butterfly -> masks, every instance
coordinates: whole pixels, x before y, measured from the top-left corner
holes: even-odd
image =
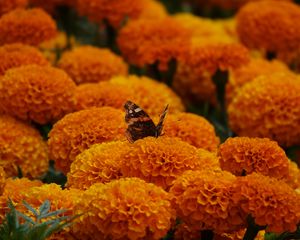
[[[144,138],[148,136],[158,137],[161,135],[163,127],[163,123],[166,115],[168,111],[168,104],[160,116],[159,122],[156,126],[153,121],[149,116],[144,110],[134,103],[130,101],[128,101],[124,104],[124,108],[126,113],[125,117],[125,121],[128,125],[128,127],[125,134],[129,142],[133,143],[136,140]]]

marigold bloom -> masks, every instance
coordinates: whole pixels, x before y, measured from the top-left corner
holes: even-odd
[[[120,85],[114,84],[108,81],[97,83],[92,83],[82,84],[77,87],[74,94],[75,108],[76,110],[80,110],[85,109],[91,107],[101,107],[108,106],[113,107],[119,109],[123,109],[124,104],[128,99],[132,99],[134,92],[128,87]]]
[[[47,145],[43,140],[39,132],[34,128],[30,126],[7,115],[0,115],[0,164],[4,169],[6,173],[7,177],[18,176],[18,167],[20,167],[24,176],[35,178],[43,174],[48,168],[48,156]]]
[[[58,67],[66,71],[77,84],[93,82],[107,81],[112,77],[118,75],[127,75],[128,71],[128,67],[126,63],[118,56],[113,53],[107,49],[102,49],[91,46],[81,46],[64,53],[58,63]]]
[[[168,13],[164,5],[164,4],[157,0],[140,0],[141,2],[143,1],[144,3],[144,5],[138,17],[136,18],[141,19],[153,19],[164,18],[168,16]]]
[[[0,2],[0,16],[13,10],[17,8],[24,8],[28,4],[28,0],[4,0]]]
[[[71,163],[75,160],[75,157],[93,144],[112,141],[116,140],[125,139],[125,131],[127,127],[124,118],[123,111],[109,107],[104,107],[102,108],[91,108],[68,114],[54,125],[49,134],[48,144],[50,153],[50,158],[56,161],[56,167],[64,172],[65,174],[69,172]]]
[[[212,76],[219,70],[223,71],[227,71],[231,69],[237,68],[247,63],[250,59],[248,50],[243,46],[237,43],[207,43],[205,44],[196,45],[190,49],[189,53],[180,61],[174,78],[173,85],[176,90],[181,96],[189,98],[190,101],[210,101],[211,103],[215,103],[215,85],[212,80]]]
[[[31,9],[17,9],[10,12],[1,16],[0,21],[0,45],[11,43],[21,42],[25,44],[33,45],[37,45],[46,40],[50,39],[56,35],[56,26],[55,22],[47,13],[42,10],[37,8]],[[22,31],[19,30],[22,29]]]
[[[132,18],[137,18],[141,13],[144,7],[144,1],[138,0],[116,0],[112,1],[108,0],[77,0],[77,11],[82,15],[87,16],[90,20],[95,22],[100,23],[105,20],[109,22],[109,24],[115,28],[119,28],[123,22],[127,17]]]
[[[244,65],[239,68],[233,69],[230,71],[230,75],[229,80],[226,86],[226,103],[229,104],[238,91],[243,85],[261,75],[269,76],[270,75],[277,72],[290,72],[287,66],[283,63],[277,60],[270,61],[260,58],[253,58],[248,64]]]
[[[279,179],[285,178],[289,172],[289,160],[286,155],[283,149],[279,147],[278,143],[267,138],[258,138],[238,137],[233,138],[229,138],[222,144],[221,144],[219,149],[220,163],[222,169],[230,172],[237,176],[241,176],[244,174],[249,174],[255,172],[272,177]]]
[[[232,195],[232,191],[236,177],[229,172],[218,170],[209,170],[205,169],[198,171],[187,171],[175,180],[172,187],[171,186],[170,191],[175,197],[175,203],[178,217],[184,221],[191,229],[200,230],[210,229],[217,233],[222,233],[228,231],[234,231],[240,229],[245,223],[243,214],[239,210],[238,206],[233,202]]]
[[[183,57],[186,53],[188,49],[190,38],[190,31],[185,28],[180,24],[171,18],[164,18],[153,20],[141,19],[139,20],[131,21],[124,27],[120,31],[117,41],[122,53],[130,63],[140,67],[157,63],[159,70],[163,71],[167,70],[169,61]]]
[[[112,181],[106,184],[96,183],[86,191],[82,197],[80,202],[75,206],[76,214],[85,213],[90,214],[83,214],[79,219],[78,224],[75,224],[73,230],[82,240],[84,236],[93,236],[91,235],[103,236],[103,239],[160,239],[165,236],[175,219],[175,212],[171,205],[171,195],[156,185],[149,183],[137,178],[126,178]]]
[[[152,79],[145,77],[139,77],[132,75],[127,77],[119,76],[121,77],[116,77],[110,80],[111,83],[129,90],[131,94],[130,100],[134,102],[144,109],[149,115],[158,116],[166,105],[169,104],[169,108],[168,113],[174,113],[181,112],[185,110],[185,108],[180,98],[175,94],[173,90],[163,83],[158,82]]]
[[[300,209],[299,195],[295,191],[282,181],[256,173],[253,173],[244,177],[240,177],[236,183],[234,191],[234,200],[246,214],[250,214],[254,219],[256,224],[262,226],[267,226],[266,231],[270,232],[281,233],[286,231],[293,232],[297,229],[297,225],[300,219],[299,209]]]
[[[122,175],[120,170],[120,166],[122,157],[122,153],[127,150],[125,142],[119,141],[105,143],[99,144],[95,144],[78,155],[72,163],[70,167],[70,171],[67,176],[68,180],[67,184],[69,188],[87,189],[92,185],[96,183],[106,183],[111,181],[111,180],[120,178]]]
[[[23,198],[23,192],[28,191],[28,190],[33,187],[40,186],[43,184],[41,181],[34,180],[36,181],[30,181],[29,179],[25,178],[17,178],[15,179],[11,178],[7,178],[5,182],[5,183],[2,194],[0,196],[0,223],[2,222],[4,218],[7,211],[9,210],[7,206],[8,198],[10,198],[14,203],[18,202],[22,202]]]
[[[0,78],[0,107],[3,111],[23,120],[36,122],[42,124],[55,121],[59,119],[69,112],[73,111],[73,94],[76,85],[65,72],[59,69],[48,66],[27,65],[8,70],[2,78]]]
[[[237,29],[240,39],[248,47],[263,50],[274,53],[290,51],[294,51],[300,47],[300,29],[297,27],[300,23],[300,7],[294,3],[283,1],[261,1],[257,2],[249,3],[239,10],[237,17]]]
[[[204,118],[200,116],[195,114],[182,112],[182,113],[173,114],[169,114],[166,118],[163,131],[165,136],[173,137],[177,137],[184,141],[185,141],[194,146],[198,148],[202,148],[211,151],[216,151],[220,141],[215,132],[214,126],[210,123]]]
[[[300,80],[295,76],[288,73],[280,73],[267,76],[261,76],[243,86],[228,107],[229,122],[232,130],[240,136],[257,137],[266,137],[276,141],[282,146],[290,146],[300,144],[300,131],[299,127],[300,115]]]
[[[195,170],[209,168],[219,168],[218,163],[218,158],[211,154],[207,154],[204,149],[199,150],[193,146],[176,138],[166,137],[161,137],[157,138],[151,137],[146,137],[148,138],[141,139],[129,145],[128,150],[122,156],[121,173],[126,177],[138,177],[148,182],[151,182],[166,189],[168,189],[172,184],[172,182],[186,170]]]
[[[190,30],[192,34],[191,43],[197,43],[197,45],[201,44],[205,44],[213,42],[216,43],[233,43],[238,41],[228,33],[224,24],[221,20],[215,20],[204,18],[188,13],[178,13],[180,14],[175,14],[173,18],[180,24],[181,24],[186,28]]]
[[[14,44],[8,44],[1,46],[0,47],[0,56],[1,60],[0,65],[0,75],[4,75],[5,71],[11,68],[16,67],[27,65],[34,64],[42,66],[49,65],[48,61],[44,58],[43,54],[37,49],[33,47],[26,45],[18,43]]]

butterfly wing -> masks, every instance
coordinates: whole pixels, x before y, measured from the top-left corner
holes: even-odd
[[[164,120],[166,115],[167,114],[169,105],[167,105],[164,110],[160,116],[159,122],[158,123],[156,127],[156,137],[160,136],[162,132]]]
[[[131,142],[144,138],[148,136],[156,136],[156,131],[157,133],[156,127],[154,123],[147,113],[134,103],[130,101],[127,101],[124,106],[125,112],[126,112],[125,119],[125,120],[128,125],[128,127],[125,134],[126,134],[127,139]]]

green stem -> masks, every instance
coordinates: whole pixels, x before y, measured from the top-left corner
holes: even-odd
[[[254,240],[260,230],[262,230],[266,228],[266,226],[260,226],[256,225],[255,221],[254,221],[253,217],[249,216],[248,216],[247,220],[248,224],[248,226],[245,234],[243,238],[243,240]]]

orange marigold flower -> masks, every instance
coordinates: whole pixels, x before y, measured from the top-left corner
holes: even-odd
[[[59,69],[48,66],[27,65],[11,69],[7,71],[4,76],[0,78],[0,107],[3,111],[26,121],[33,121],[42,124],[55,121],[59,119],[69,112],[73,111],[73,95],[76,85],[66,73]]]
[[[214,42],[215,43],[230,43],[237,42],[237,40],[231,36],[233,34],[229,34],[225,26],[223,21],[219,20],[215,20],[204,18],[188,13],[178,13],[180,14],[175,14],[173,18],[180,24],[181,24],[186,28],[190,30],[192,34],[192,38],[191,41],[193,45],[197,43],[197,45],[202,44],[206,44]]]
[[[171,227],[175,219],[175,212],[171,205],[171,195],[156,185],[149,183],[137,178],[126,178],[112,181],[106,184],[96,183],[86,191],[82,197],[80,202],[75,206],[76,213],[83,214],[79,219],[78,224],[75,223],[73,230],[81,240],[85,237],[94,235],[101,236],[106,239],[160,239],[165,236],[168,231]]]
[[[90,20],[95,22],[100,23],[105,20],[109,22],[109,24],[115,28],[119,28],[123,22],[127,18],[137,18],[141,13],[144,7],[144,1],[138,0],[116,0],[112,1],[108,0],[77,0],[77,11],[82,15],[87,16]]]
[[[258,2],[253,2],[246,5],[240,10],[237,16],[237,31],[242,42],[248,47],[266,51],[274,53],[290,51],[294,51],[300,47],[300,29],[297,27],[300,23],[300,7],[294,3],[285,1],[260,1]]]
[[[99,83],[92,83],[82,84],[77,87],[74,94],[75,108],[77,111],[91,107],[99,107],[108,106],[113,107],[119,109],[123,109],[124,104],[128,99],[132,99],[133,94],[134,96],[134,91],[128,87],[116,84],[112,84],[112,83],[108,81],[104,81]]]
[[[300,130],[298,126],[300,119],[300,80],[295,76],[288,73],[279,73],[267,76],[261,76],[243,86],[228,107],[229,122],[232,130],[240,136],[257,137],[266,137],[276,141],[282,146],[290,146],[300,144]]]
[[[144,5],[138,17],[138,19],[153,19],[164,18],[168,16],[168,13],[164,5],[164,4],[159,1],[155,0],[141,0],[139,1],[144,1]]]
[[[4,75],[5,71],[11,68],[26,65],[34,64],[42,66],[49,65],[48,61],[44,58],[43,54],[37,49],[33,47],[26,45],[18,43],[14,44],[7,44],[0,47],[0,56],[1,60],[0,67],[0,75]]]
[[[0,223],[2,222],[4,218],[6,213],[9,209],[7,205],[8,199],[9,198],[15,203],[22,202],[23,198],[23,193],[27,191],[32,187],[41,186],[43,183],[40,181],[34,180],[36,181],[30,181],[29,179],[25,178],[17,178],[15,179],[11,178],[7,178],[5,182],[5,183],[2,194],[0,196]]]
[[[278,143],[267,138],[258,138],[238,137],[233,138],[228,138],[224,143],[220,145],[219,151],[218,153],[220,157],[220,165],[223,170],[229,171],[235,175],[240,176],[244,174],[249,174],[255,172],[272,177],[279,179],[285,178],[289,172],[289,160],[286,155],[283,149],[279,147]]]
[[[128,67],[126,63],[118,56],[113,53],[107,49],[102,49],[91,46],[81,46],[64,53],[58,63],[58,67],[59,67],[67,72],[77,84],[92,82],[108,81],[112,77],[118,75],[128,75]]]
[[[198,171],[187,171],[175,180],[173,185],[169,191],[175,196],[175,203],[177,211],[177,215],[192,229],[199,230],[203,230],[207,229],[212,230],[217,233],[222,233],[228,231],[234,231],[239,229],[244,226],[245,222],[244,219],[245,215],[241,213],[237,205],[233,201],[232,196],[232,192],[236,178],[235,176],[228,172],[219,170],[209,170],[206,169]]]
[[[267,226],[266,231],[270,232],[281,233],[285,231],[293,232],[297,229],[297,225],[300,220],[300,206],[299,195],[283,181],[256,173],[253,173],[244,177],[239,177],[234,190],[234,200],[246,214],[250,214],[254,219],[256,224],[262,226]]]
[[[70,171],[67,176],[68,180],[67,184],[69,188],[87,189],[92,185],[96,183],[106,183],[111,181],[111,180],[120,178],[122,175],[120,170],[120,166],[122,157],[122,153],[127,150],[125,142],[117,141],[113,142],[92,145],[89,149],[87,149],[77,156],[70,166]]]
[[[13,10],[17,8],[24,8],[28,4],[28,0],[4,0],[0,2],[0,16]]]
[[[132,75],[127,77],[120,76],[112,79],[109,81],[114,85],[121,86],[131,92],[131,98],[126,100],[131,100],[137,104],[141,107],[150,115],[158,116],[166,105],[169,104],[169,113],[174,113],[181,112],[185,110],[185,108],[180,98],[175,94],[173,90],[163,83],[158,82],[152,79],[145,77],[139,77]]]
[[[54,125],[49,134],[49,138],[48,142],[51,159],[55,160],[57,168],[63,171],[65,174],[69,172],[71,163],[75,160],[75,157],[93,144],[112,141],[116,140],[125,139],[125,131],[127,127],[124,118],[123,111],[109,107],[104,107],[102,108],[91,108],[68,114]]]
[[[151,137],[146,137],[148,138],[141,139],[129,145],[128,150],[122,156],[121,173],[127,177],[138,177],[148,182],[151,182],[166,189],[168,189],[172,184],[172,182],[186,170],[193,170],[209,168],[219,168],[218,163],[218,158],[214,155],[205,153],[204,150],[197,151],[198,149],[176,138],[166,137],[161,137],[157,138]]]
[[[47,13],[40,9],[35,8],[31,9],[17,9],[3,15],[0,19],[0,45],[8,43],[12,43],[21,42],[25,44],[33,45],[37,45],[46,40],[50,39],[56,35],[56,26],[55,22]],[[22,31],[19,30],[22,29]]]
[[[169,61],[173,59],[178,59],[184,56],[188,50],[190,38],[190,31],[185,28],[180,24],[171,18],[165,18],[153,20],[141,19],[139,20],[131,21],[124,27],[120,31],[117,41],[122,53],[130,63],[140,67],[143,67],[147,65],[158,63],[159,70],[163,71],[167,70]]]
[[[189,101],[208,101],[212,103],[216,102],[215,85],[212,80],[212,76],[219,70],[223,71],[227,71],[234,68],[237,68],[247,63],[250,59],[248,50],[243,46],[237,43],[206,43],[204,44],[196,45],[190,49],[189,53],[178,63],[178,67],[174,78],[173,85],[176,91],[183,97],[187,97]]]
[[[283,63],[277,60],[270,61],[260,58],[253,58],[248,64],[244,65],[239,68],[233,69],[230,71],[230,75],[229,80],[226,86],[226,103],[229,104],[237,93],[240,88],[245,84],[251,81],[260,75],[264,75],[268,76],[274,73],[279,72],[290,72],[287,66]]]
[[[3,167],[1,165],[0,168],[0,197],[2,194],[5,183],[7,176],[6,178],[6,173]]]
[[[184,223],[182,223],[177,226],[176,227],[174,234],[174,239],[177,240],[201,240],[201,232],[199,230],[191,229],[190,229],[188,225]]]
[[[220,141],[215,132],[214,126],[210,123],[204,118],[200,116],[195,114],[182,112],[182,113],[173,114],[169,114],[166,118],[163,131],[166,136],[173,137],[177,137],[184,141],[185,141],[194,146],[198,148],[203,148],[209,151],[216,151]]]
[[[24,176],[34,178],[38,177],[44,173],[48,168],[48,156],[47,145],[43,140],[40,134],[37,130],[30,126],[9,116],[5,115],[0,115],[0,164],[4,169],[6,173],[7,177],[18,176],[18,167],[20,167]]]
[[[289,161],[289,170],[288,174],[284,179],[287,184],[292,188],[296,190],[296,189],[300,189],[300,170],[296,162]]]

